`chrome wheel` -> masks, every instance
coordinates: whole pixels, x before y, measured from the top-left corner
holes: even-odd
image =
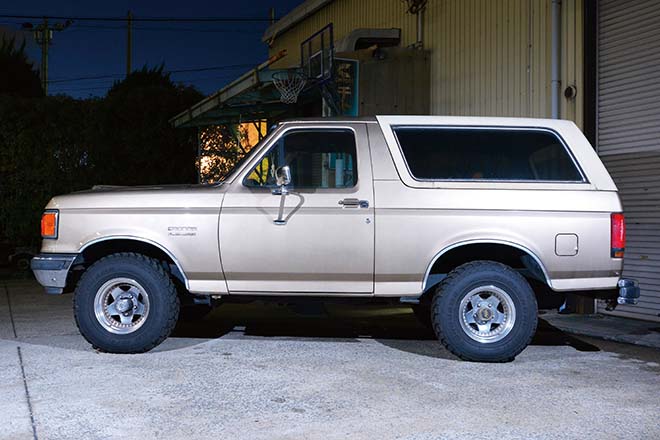
[[[117,334],[128,334],[136,331],[143,325],[147,318],[149,311],[149,297],[145,290],[137,281],[127,278],[115,278],[104,283],[97,291],[94,302],[94,310],[97,321],[109,332]]]
[[[512,299],[504,290],[492,285],[476,287],[466,294],[460,303],[459,312],[459,320],[463,331],[474,340],[481,343],[493,343],[501,340],[509,334],[515,324],[516,314],[515,306]]]

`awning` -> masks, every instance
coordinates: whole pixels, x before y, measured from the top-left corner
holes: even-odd
[[[177,127],[195,127],[211,125],[231,124],[259,120],[268,120],[280,117],[295,110],[295,105],[281,103],[279,94],[272,81],[272,74],[278,71],[269,69],[270,65],[286,55],[287,51],[283,50],[260,65],[241,76],[223,88],[170,119],[170,123]],[[312,90],[302,91],[299,102],[312,99],[319,93]]]

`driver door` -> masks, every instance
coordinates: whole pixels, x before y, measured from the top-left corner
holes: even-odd
[[[307,127],[284,127],[259,156],[232,183],[225,196],[221,212],[219,236],[222,264],[230,293],[305,293],[372,294],[374,287],[374,220],[371,163],[365,124],[338,125]],[[291,181],[282,195],[277,194],[276,170],[285,165],[290,167]]]

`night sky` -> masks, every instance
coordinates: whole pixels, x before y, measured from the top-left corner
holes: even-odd
[[[170,76],[174,81],[193,85],[206,94],[212,93],[267,58],[267,47],[260,39],[269,22],[176,23],[168,22],[133,22],[133,70],[144,66],[153,67],[164,63],[165,70],[182,70],[223,66],[237,66],[230,69],[174,73]],[[76,97],[103,96],[114,80],[123,78],[126,68],[126,28],[124,22],[78,21],[65,30],[55,33],[49,56],[49,94],[63,93]],[[188,0],[100,1],[78,0],[73,1],[28,0],[2,2],[0,14],[105,17],[124,17],[129,9],[135,17],[174,17],[179,18],[202,17],[254,17],[269,18],[269,8],[274,6],[277,18],[284,15],[303,0],[253,0],[219,1]],[[27,52],[38,70],[40,61],[40,49],[35,43],[31,32],[20,31],[20,24],[24,22],[39,23],[40,19],[18,19],[0,18],[2,32],[24,35],[28,41]],[[114,78],[75,80],[74,78],[110,75]]]

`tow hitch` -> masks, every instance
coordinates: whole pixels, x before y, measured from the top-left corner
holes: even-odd
[[[640,295],[640,288],[638,283],[636,280],[628,279],[622,279],[618,281],[619,295],[617,301],[618,304],[635,305],[638,303]]]

